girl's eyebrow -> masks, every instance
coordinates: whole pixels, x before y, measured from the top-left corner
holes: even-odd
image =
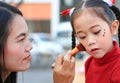
[[[24,36],[26,34],[24,33],[20,33],[16,38],[16,39],[20,37],[20,36]]]
[[[92,26],[88,29],[92,29],[96,27],[99,27],[101,25],[95,25],[93,26]]]
[[[93,26],[92,26],[88,29],[92,29],[101,25],[95,25]],[[82,33],[84,31],[79,31],[77,32],[75,33],[77,34]]]
[[[76,34],[82,33],[84,31],[78,31]]]

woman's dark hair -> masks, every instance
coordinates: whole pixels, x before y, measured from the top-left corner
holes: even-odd
[[[83,9],[85,8],[86,9],[91,13],[89,14],[94,14],[98,16],[105,21],[110,25],[116,18],[119,22],[120,24],[120,13],[119,9],[115,6],[114,5],[110,7],[109,5],[102,0],[83,0],[85,1],[81,1],[80,3],[75,9],[71,16],[71,24],[73,29],[72,36],[72,48],[74,48],[76,44],[75,41],[76,43],[75,38],[75,32],[73,22],[76,17],[77,19],[77,15],[78,17],[82,11],[85,11]],[[120,25],[118,31],[119,44],[120,46]]]
[[[3,83],[2,80],[2,74],[1,74],[3,70],[4,69],[5,69],[4,55],[4,49],[8,36],[10,32],[10,30],[9,25],[12,20],[14,16],[14,14],[17,14],[23,16],[20,10],[19,9],[4,2],[0,1],[0,83]],[[8,77],[7,80],[6,79],[4,83],[17,83],[16,82],[16,72],[12,72]],[[3,62],[4,66],[1,66],[1,62],[2,64]]]

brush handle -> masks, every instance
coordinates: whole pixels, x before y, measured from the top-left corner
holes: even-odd
[[[75,47],[72,51],[72,55],[75,56],[79,51],[77,47]]]

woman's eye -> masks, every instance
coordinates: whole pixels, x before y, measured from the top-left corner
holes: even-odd
[[[19,42],[23,42],[25,39],[25,37],[21,37],[19,40]]]
[[[24,38],[19,40],[20,42],[24,41]]]
[[[96,32],[93,33],[95,34],[99,34],[101,30],[100,30]]]

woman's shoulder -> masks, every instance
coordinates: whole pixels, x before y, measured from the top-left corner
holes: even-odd
[[[7,78],[5,81],[5,83],[16,83],[17,76],[17,72],[12,72]]]

